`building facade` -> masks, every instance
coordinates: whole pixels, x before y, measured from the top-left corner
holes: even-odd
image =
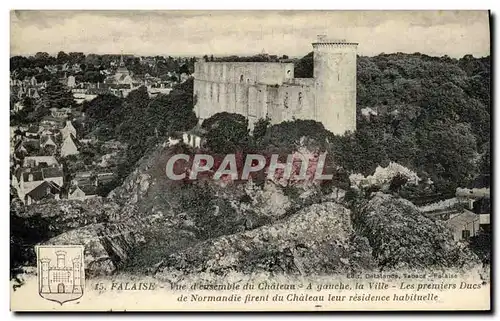
[[[251,128],[259,118],[269,117],[273,124],[288,120],[301,119],[311,119],[323,123],[326,129],[336,134],[343,134],[348,131],[356,131],[356,66],[357,44],[340,40],[329,40],[321,36],[312,44],[314,52],[314,78],[294,78],[294,63],[268,62],[199,62],[195,64],[194,84],[195,112],[200,122],[219,112],[239,113],[247,117]]]

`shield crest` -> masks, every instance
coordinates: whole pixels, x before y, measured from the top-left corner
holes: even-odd
[[[85,283],[84,268],[84,247],[81,245],[44,245],[42,246],[36,246],[35,250],[37,255],[37,264],[38,288],[40,296],[48,300],[60,303],[61,305],[66,302],[77,300],[83,296]]]

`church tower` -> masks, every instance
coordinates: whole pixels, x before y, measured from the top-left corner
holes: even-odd
[[[314,51],[314,75],[315,97],[315,118],[324,124],[325,128],[335,134],[341,135],[348,131],[356,131],[356,75],[357,43],[348,42],[345,40],[329,40],[324,36],[318,36],[317,41],[312,44]]]

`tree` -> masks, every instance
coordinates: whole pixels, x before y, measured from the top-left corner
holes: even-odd
[[[142,86],[137,89],[130,92],[124,102],[122,113],[123,121],[117,129],[120,140],[127,143],[143,143],[146,137],[154,135],[154,129],[147,123],[148,119],[146,111],[150,102],[149,96],[145,86]]]
[[[185,131],[194,127],[197,123],[197,118],[194,112],[193,83],[193,79],[190,79],[183,84],[177,86],[167,95],[160,95],[153,100],[149,106],[147,111],[148,117],[148,122],[155,130],[157,134],[162,136],[171,135],[177,131]]]
[[[233,153],[244,150],[248,143],[249,136],[248,121],[243,115],[231,113],[224,112],[218,113],[207,119],[202,124],[202,128],[207,129],[207,145],[209,149],[215,153]]]
[[[44,52],[37,52],[33,58],[33,62],[35,67],[38,67],[43,68],[47,65],[53,64],[52,63],[54,59],[54,58],[49,55],[48,53]]]
[[[472,133],[469,125],[462,123],[455,124],[435,122],[418,129],[418,135],[420,150],[418,163],[423,164],[422,169],[429,173],[437,188],[444,191],[449,190],[454,190],[458,187],[466,185],[469,181],[477,172],[477,168],[475,162],[477,156],[476,147],[476,139]]]
[[[63,51],[60,51],[57,55],[57,56],[56,60],[58,64],[63,64],[69,62],[70,56]]]
[[[53,108],[65,108],[72,107],[75,103],[74,97],[68,87],[60,82],[56,79],[52,79],[47,85],[45,89],[42,94],[42,103],[43,107],[48,109]]]
[[[294,74],[296,78],[312,78],[314,73],[314,65],[313,56],[314,54],[315,53],[311,52],[305,56],[298,61],[295,65],[294,70]]]
[[[99,95],[92,100],[83,104],[83,110],[86,114],[87,119],[86,121],[89,132],[99,128],[98,134],[99,132],[105,137],[111,136],[115,129],[123,120],[122,107],[123,109],[123,100],[111,94],[106,94],[102,95]]]
[[[263,138],[265,137],[267,130],[270,125],[270,119],[271,118],[267,117],[265,118],[261,118],[255,123],[253,133],[253,137],[255,141],[259,141]]]
[[[81,52],[70,52],[69,55],[69,60],[70,64],[81,64],[85,62],[85,54]]]
[[[306,145],[308,148],[325,150],[327,143],[327,139],[332,136],[332,133],[325,129],[322,123],[312,120],[300,120],[286,121],[271,126],[267,129],[266,134],[261,140],[261,147],[269,147],[282,148],[290,150],[296,150],[303,145]]]
[[[23,56],[14,56],[10,58],[10,71],[12,72],[20,69],[29,67],[30,62],[29,62],[28,58],[27,58]]]

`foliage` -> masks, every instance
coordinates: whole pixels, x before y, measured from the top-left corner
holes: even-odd
[[[289,150],[296,150],[304,144],[311,149],[315,149],[324,150],[327,145],[327,140],[333,136],[330,132],[325,129],[322,123],[312,120],[300,120],[286,121],[271,126],[267,128],[265,136],[261,140],[261,147],[268,148],[283,148]],[[302,141],[305,136],[306,140]]]
[[[207,130],[207,146],[212,152],[224,154],[225,153],[236,153],[234,152],[245,150],[248,145],[249,136],[248,121],[245,117],[239,114],[223,112],[222,113],[218,113],[205,120],[202,124],[203,129]]]
[[[86,113],[87,128],[96,131],[101,134],[97,136],[106,139],[112,137],[113,132],[123,120],[123,100],[111,94],[107,94],[103,95],[99,95],[91,101],[83,103],[82,111]]]
[[[72,94],[69,88],[60,82],[56,79],[52,79],[47,85],[41,96],[42,102],[42,106],[47,109],[54,108],[68,108],[74,106],[75,102]]]
[[[253,132],[253,136],[254,140],[258,142],[259,141],[263,138],[265,137],[267,130],[271,123],[269,117],[265,117],[267,118],[261,118],[255,123]]]
[[[193,110],[194,104],[193,93],[193,79],[188,80],[174,87],[169,95],[160,95],[150,100],[146,87],[142,86],[131,92],[124,100],[111,95],[100,95],[90,102],[84,105],[84,109],[87,113],[87,117],[90,130],[105,139],[116,139],[122,143],[129,144],[123,161],[118,166],[116,179],[100,190],[100,195],[121,184],[125,178],[133,169],[137,161],[149,150],[155,147],[160,141],[164,141],[166,137],[176,131],[187,131],[196,125],[197,120]]]
[[[491,233],[480,230],[478,234],[470,238],[469,243],[470,241],[470,246],[472,250],[481,260],[485,264],[491,264],[491,254],[492,244]]]
[[[185,82],[174,87],[172,91],[167,95],[158,95],[151,103],[147,111],[148,115],[148,124],[156,129],[156,134],[161,136],[170,135],[177,131],[185,131],[194,127],[197,123],[197,119],[193,109],[195,102],[193,96],[193,79],[191,78]]]
[[[314,63],[313,60],[313,52],[311,52],[296,62],[296,63],[294,67],[294,77],[297,78],[313,78]]]
[[[377,165],[383,166],[391,161],[396,162],[417,172],[419,176],[429,177],[435,184],[433,192],[445,195],[458,186],[462,186],[476,175],[487,170],[489,163],[490,115],[489,80],[490,58],[474,58],[469,56],[459,59],[452,59],[448,57],[431,57],[417,53],[409,54],[395,53],[397,54],[383,54],[373,57],[358,57],[357,80],[357,131],[341,137],[337,136],[332,139],[331,150],[336,163],[352,173],[372,174]],[[367,107],[377,111],[377,115],[366,118],[361,115],[360,110]],[[480,162],[476,161],[481,154]]]

